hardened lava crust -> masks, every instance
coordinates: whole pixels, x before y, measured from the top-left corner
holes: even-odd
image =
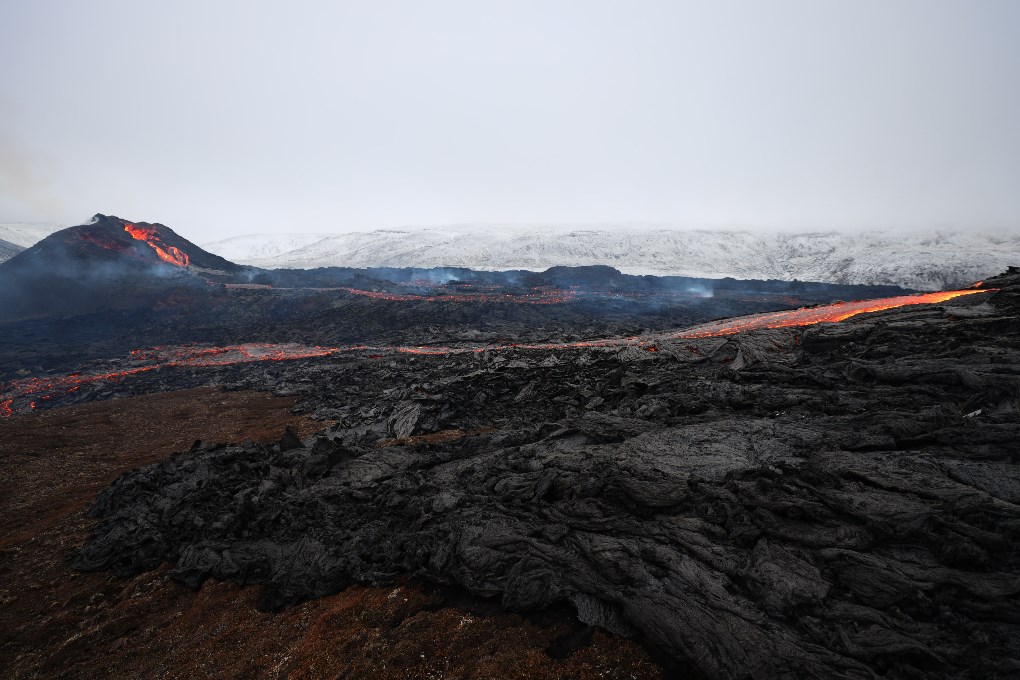
[[[76,405],[5,419],[0,424],[0,505],[5,524],[0,543],[0,676],[7,678],[271,678],[368,677],[388,679],[442,677],[599,678],[663,678],[663,671],[637,643],[580,624],[567,607],[536,613],[523,618],[459,591],[440,589],[412,579],[398,579],[383,589],[357,586],[274,613],[258,612],[259,587],[213,582],[196,593],[171,579],[169,564],[125,580],[108,573],[74,572],[68,562],[95,524],[83,514],[94,495],[122,473],[157,461],[200,440],[277,442],[288,426],[301,435],[316,431],[322,424],[291,413],[295,399],[256,392],[198,388]]]
[[[133,578],[172,563],[168,576],[194,588],[224,588],[223,582],[262,585],[258,607],[272,612],[363,586],[395,588],[406,579],[469,593],[521,614],[571,607],[582,622],[638,641],[694,678],[988,678],[1020,674],[1020,467],[1020,272],[1013,270],[983,284],[996,290],[942,303],[885,310],[833,324],[753,331],[733,336],[667,340],[655,346],[368,358],[335,356],[283,366],[253,366],[238,382],[298,396],[300,410],[335,424],[308,437],[288,436],[277,444],[202,444],[120,477],[90,507],[99,524],[73,566]]]

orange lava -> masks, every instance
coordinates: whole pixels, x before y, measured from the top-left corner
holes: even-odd
[[[153,348],[146,350],[131,350],[131,360],[136,364],[117,371],[90,373],[74,373],[58,376],[19,379],[8,384],[0,395],[0,416],[12,416],[17,409],[15,402],[23,403],[30,397],[46,400],[75,392],[85,385],[99,382],[116,381],[132,376],[168,367],[210,367],[262,361],[281,361],[324,356],[335,353],[338,349],[267,343],[249,343],[240,345],[224,347],[197,347]],[[26,405],[30,409],[36,408],[33,400]]]
[[[9,416],[35,408],[35,399],[47,400],[74,392],[86,384],[117,380],[166,367],[210,367],[262,361],[284,361],[364,352],[370,359],[389,354],[404,354],[428,356],[464,354],[506,350],[558,350],[635,347],[658,353],[657,343],[664,340],[689,339],[723,336],[754,330],[783,328],[842,321],[856,315],[912,305],[940,303],[961,296],[992,292],[998,289],[968,289],[868,300],[836,303],[801,309],[758,314],[721,320],[666,334],[610,338],[570,342],[542,343],[512,343],[497,345],[451,347],[439,346],[387,346],[353,345],[334,347],[307,346],[294,344],[253,343],[222,347],[157,347],[145,350],[132,350],[130,360],[135,364],[117,371],[93,373],[74,373],[63,376],[29,378],[12,381],[0,393],[0,416]],[[697,353],[697,347],[688,346],[688,350]]]
[[[175,247],[164,244],[154,228],[148,227],[141,227],[131,224],[125,224],[125,230],[135,239],[144,242],[154,249],[158,256],[164,261],[170,264],[180,267],[185,267],[189,265],[190,260],[187,254]]]
[[[957,297],[987,292],[990,290],[967,289],[848,302],[843,302],[785,311],[758,314],[716,321],[686,329],[670,335],[668,337],[689,339],[729,335],[745,331],[809,325],[828,322],[838,322],[863,313],[876,312],[904,306],[940,303]]]

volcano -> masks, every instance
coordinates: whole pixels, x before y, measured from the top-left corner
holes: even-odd
[[[5,294],[0,302],[0,318],[16,318],[43,315],[83,313],[105,308],[121,309],[148,306],[171,289],[183,287],[201,287],[216,283],[249,281],[254,269],[236,264],[203,250],[164,225],[130,221],[97,213],[88,224],[71,227],[54,233],[0,265],[0,278]]]

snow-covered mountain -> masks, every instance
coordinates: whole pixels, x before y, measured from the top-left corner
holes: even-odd
[[[23,250],[33,245],[47,236],[65,227],[64,226],[50,223],[20,223],[0,223],[0,263],[7,261]]]
[[[0,239],[0,263],[4,262],[23,250],[26,248],[2,239]]]
[[[891,284],[925,290],[964,286],[1020,263],[1020,231],[965,231],[772,232],[651,228],[520,226],[488,225],[379,230],[331,235],[293,235],[239,237],[203,246],[236,262],[270,268],[309,268],[323,266],[371,267],[376,266],[430,267],[459,266],[485,270],[527,269],[540,270],[557,265],[574,266],[608,264],[626,273],[819,281],[853,284]],[[308,242],[286,251],[287,239]]]
[[[0,239],[24,248],[30,247],[47,236],[68,226],[51,223],[39,222],[17,222],[15,223],[0,223]]]
[[[332,235],[320,234],[255,234],[229,238],[209,243],[200,244],[202,248],[234,262],[245,262],[277,257],[284,254],[313,244]]]

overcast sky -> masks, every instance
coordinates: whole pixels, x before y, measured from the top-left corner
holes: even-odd
[[[476,222],[560,223],[653,222],[705,226],[996,226],[1020,229],[1020,0],[615,1],[588,0],[285,2],[184,2],[3,0],[0,14],[0,221],[43,220],[74,223],[101,211],[140,221],[160,221],[198,242],[249,232],[326,232],[368,227]]]

